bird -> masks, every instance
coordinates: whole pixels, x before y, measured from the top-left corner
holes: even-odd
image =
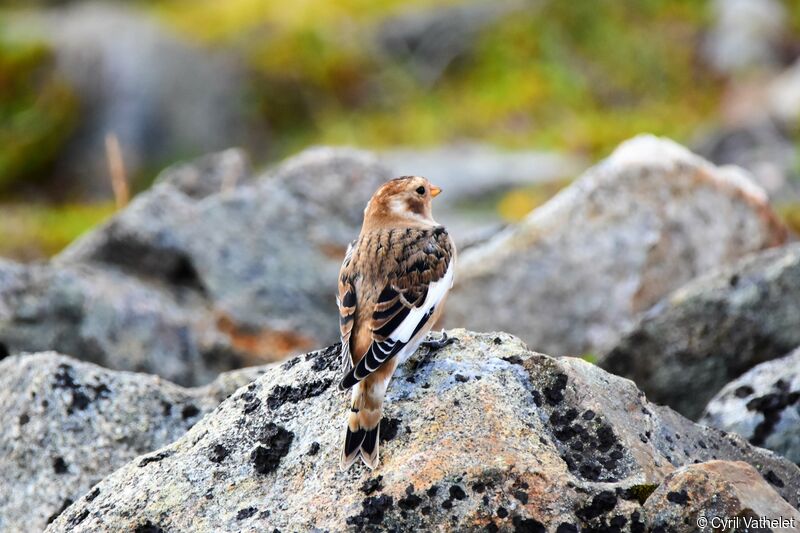
[[[445,227],[436,222],[432,215],[431,200],[442,192],[422,176],[403,176],[386,182],[373,195],[367,204],[360,233],[348,248],[339,273],[337,301],[339,312],[343,377],[338,385],[340,390],[352,389],[340,466],[345,471],[360,457],[368,468],[374,469],[379,463],[379,436],[384,396],[395,369],[407,360],[422,343],[442,312],[447,295],[453,284],[456,255],[456,248]],[[454,341],[443,331],[440,341],[425,341],[433,351]]]

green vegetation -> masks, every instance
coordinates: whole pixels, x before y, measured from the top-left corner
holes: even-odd
[[[113,203],[56,206],[25,203],[27,204],[8,204],[0,205],[0,256],[29,260],[54,255],[87,230],[111,216],[115,210]]]
[[[53,73],[51,51],[41,43],[19,43],[6,40],[0,32],[0,192],[21,180],[39,176],[60,150],[76,124],[77,114],[77,103],[69,87]]]
[[[277,1],[235,0],[228,2],[168,0],[153,9],[181,32],[208,45],[240,49],[258,78],[256,107],[278,136],[280,156],[309,143],[357,144],[362,146],[425,145],[465,139],[480,139],[510,147],[545,147],[581,151],[595,156],[604,155],[620,141],[644,130],[684,140],[715,112],[722,85],[700,63],[695,53],[704,21],[705,3],[688,0],[561,2],[552,0],[510,15],[484,29],[470,53],[452,64],[432,86],[419,82],[405,66],[377,52],[376,35],[384,19],[424,4],[420,2],[346,0],[342,2],[309,0],[293,3],[291,11]],[[438,1],[425,6],[454,3]]]

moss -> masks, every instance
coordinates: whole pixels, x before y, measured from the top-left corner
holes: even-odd
[[[78,105],[72,90],[54,71],[52,53],[44,44],[35,42],[20,43],[8,40],[0,32],[0,191],[18,183],[35,179],[60,151],[76,125]]]
[[[38,204],[7,204],[0,206],[0,256],[24,260],[29,260],[45,258],[56,254],[81,234],[110,216],[116,210],[112,203],[100,203],[101,204],[51,206]]]
[[[796,202],[792,203],[786,203],[776,206],[776,210],[783,221],[794,233],[800,235],[800,202]]]
[[[627,493],[638,501],[640,505],[644,505],[644,504],[651,494],[655,491],[658,486],[657,484],[641,484],[637,485],[633,485],[627,489]]]

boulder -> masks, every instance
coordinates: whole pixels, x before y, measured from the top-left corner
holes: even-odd
[[[800,347],[788,355],[759,364],[728,384],[713,397],[704,410],[700,423],[741,435],[754,445],[769,449],[800,465]]]
[[[55,520],[47,531],[214,531],[473,530],[572,531],[609,528],[627,522],[635,532],[648,525],[643,502],[677,468],[714,459],[745,461],[769,480],[776,492],[765,495],[776,507],[785,499],[795,507],[799,501],[800,469],[785,459],[748,444],[740,437],[694,424],[668,408],[651,405],[631,381],[611,375],[579,358],[558,359],[528,351],[522,342],[506,334],[482,334],[453,330],[457,343],[431,355],[423,348],[403,367],[390,385],[381,434],[381,463],[374,472],[359,464],[344,473],[338,468],[348,394],[337,390],[336,382],[340,374],[338,346],[289,360],[240,389],[175,442],[127,464],[100,482]]]
[[[617,346],[601,357],[598,364],[607,370],[634,380],[653,401],[669,405],[686,416],[697,418],[713,395],[729,382],[757,364],[780,357],[800,345],[800,329],[796,326],[800,320],[800,244],[792,244],[782,248],[765,251],[745,259],[737,264],[699,278],[676,291],[646,314],[637,325],[621,339]]]
[[[455,287],[449,299],[444,324],[482,329],[501,329],[521,336],[533,348],[557,355],[600,353],[613,347],[623,330],[634,325],[636,317],[673,289],[717,266],[727,264],[751,252],[784,242],[786,231],[768,205],[765,193],[740,168],[716,167],[673,142],[651,136],[640,136],[622,144],[609,158],[587,172],[543,206],[531,212],[526,219],[460,255]]]
[[[338,338],[334,284],[347,244],[359,231],[364,204],[389,175],[371,154],[355,150],[318,148],[306,151],[260,176],[253,176],[242,151],[226,151],[166,170],[153,186],[107,222],[78,240],[48,265],[24,266],[2,263],[0,269],[0,309],[0,341],[9,353],[52,349],[80,355],[110,368],[153,372],[184,385],[207,383],[219,372],[247,364],[274,360],[332,342]]]
[[[800,525],[800,513],[779,496],[755,468],[745,462],[715,460],[681,467],[668,475],[652,495],[647,499],[644,510],[653,531],[671,531],[677,533],[694,533],[698,531],[771,531],[777,533],[795,533]]]
[[[787,14],[783,3],[778,0],[715,0],[710,2],[712,23],[703,48],[705,59],[718,72],[725,74],[735,74],[760,69],[777,68],[781,61],[781,41],[787,32]]]
[[[52,352],[9,357],[0,362],[0,457],[0,531],[41,531],[67,507],[82,497],[92,499],[91,487],[112,472],[138,456],[162,447],[178,438],[230,393],[257,376],[258,369],[237,372],[203,389],[185,389],[151,375],[111,371]]]

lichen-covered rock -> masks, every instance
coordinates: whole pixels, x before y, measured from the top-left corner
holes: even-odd
[[[694,533],[698,531],[771,531],[777,533],[796,532],[800,526],[800,513],[777,494],[774,486],[770,486],[754,467],[744,462],[712,460],[704,463],[685,466],[668,475],[644,505],[645,516],[651,527],[650,531],[670,531],[676,533]]]
[[[178,438],[230,393],[257,376],[258,369],[237,372],[201,389],[185,389],[154,376],[108,370],[51,352],[8,357],[0,363],[0,465],[0,531],[27,531],[42,530],[68,506],[83,497],[89,501],[99,493],[88,491],[95,483],[134,458],[164,446]],[[159,459],[157,454],[138,460],[143,464]]]
[[[706,407],[700,423],[741,435],[753,444],[769,449],[800,465],[800,348],[786,356],[760,364],[728,384],[716,394]]]
[[[784,242],[786,232],[768,205],[765,193],[738,168],[716,167],[671,141],[643,135],[623,144],[613,154],[520,223],[505,230],[487,242],[468,249],[460,257],[455,287],[450,296],[444,324],[482,329],[501,329],[521,336],[532,348],[556,355],[571,355],[602,352],[613,347],[621,332],[632,326],[638,313],[649,308],[669,292],[709,269],[732,262],[748,253]]]
[[[618,527],[638,532],[648,525],[642,504],[661,481],[678,467],[715,458],[744,461],[756,467],[793,506],[800,502],[800,468],[768,451],[752,447],[739,437],[696,425],[667,408],[651,405],[632,382],[612,375],[580,359],[557,359],[528,351],[520,341],[506,334],[477,334],[457,329],[449,333],[460,341],[430,356],[420,349],[390,385],[381,435],[383,441],[380,466],[373,473],[360,464],[343,473],[338,467],[347,393],[336,390],[339,362],[337,346],[289,360],[238,391],[177,441],[148,456],[159,460],[136,459],[92,488],[92,499],[82,498],[59,516],[48,531],[117,531],[122,530],[209,531],[474,530],[571,531]]]
[[[785,355],[800,344],[800,248],[800,244],[792,244],[781,248],[765,251],[745,259],[736,265],[724,268],[695,280],[675,292],[654,308],[609,352],[598,363],[608,371],[633,379],[655,402],[667,404],[688,417],[697,418],[713,395],[729,382],[757,364]]]
[[[253,177],[244,154],[233,149],[166,170],[154,186],[105,224],[80,239],[48,265],[26,266],[0,263],[0,343],[7,353],[52,349],[81,356],[110,368],[152,372],[184,385],[207,383],[219,372],[247,364],[273,360],[332,342],[339,336],[333,287],[347,243],[358,233],[364,206],[374,191],[390,176],[372,155],[357,150],[318,148],[303,152],[260,177]]]

